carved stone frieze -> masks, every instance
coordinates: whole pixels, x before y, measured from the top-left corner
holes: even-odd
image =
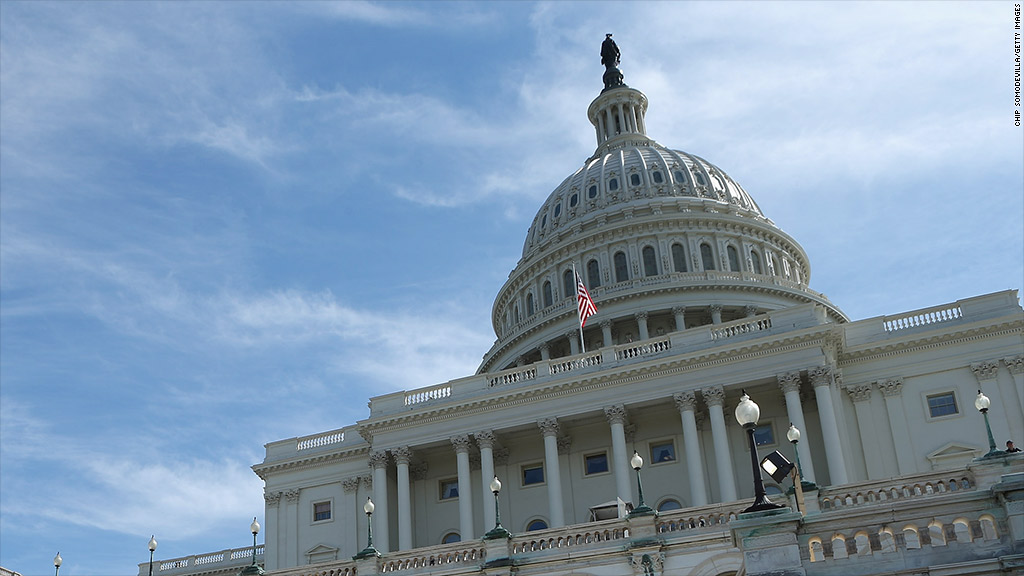
[[[652,553],[642,553],[636,552],[631,558],[631,565],[636,576],[658,576],[663,574],[664,558],[664,553],[660,552]]]
[[[350,493],[354,492],[358,489],[361,479],[358,477],[354,477],[350,478],[346,478],[342,480],[342,486],[345,493]]]
[[[372,483],[373,485],[372,476],[370,475],[365,475],[360,477],[360,479],[365,487],[368,489],[372,489]]]
[[[418,481],[426,479],[428,470],[428,466],[426,462],[416,462],[410,464],[410,478],[415,481]]]
[[[283,492],[283,494],[288,503],[297,503],[299,498],[300,493],[300,489],[290,489]]]
[[[685,392],[674,393],[673,399],[677,407],[681,411],[695,411],[696,403],[696,396],[694,391],[683,391]]]
[[[282,492],[265,492],[264,496],[267,507],[278,507],[279,503],[282,496]]]
[[[891,378],[886,380],[876,382],[876,384],[882,392],[884,396],[888,397],[893,396],[898,396],[902,394],[903,381],[902,378]]]
[[[560,455],[565,455],[569,454],[571,450],[572,440],[571,436],[560,436],[557,440],[557,450]]]
[[[971,364],[971,368],[978,381],[981,382],[997,378],[998,368],[998,363],[995,359],[983,362]]]
[[[1019,356],[1003,358],[1002,361],[1009,370],[1014,375],[1024,374],[1024,355],[1017,355]]]
[[[471,447],[471,441],[468,434],[464,434],[449,438],[456,453],[464,452],[468,453]]]
[[[624,436],[627,443],[632,443],[635,441],[636,433],[637,426],[631,423],[624,426]]]
[[[789,372],[791,373],[781,374],[776,376],[780,389],[785,394],[794,391],[799,391],[800,389],[801,381],[800,372]]]
[[[847,386],[846,389],[854,402],[863,402],[871,400],[872,386],[866,383],[857,385]]]
[[[725,396],[724,387],[720,386],[712,386],[710,387],[701,388],[701,394],[705,402],[709,406],[724,406]]]
[[[510,451],[507,448],[501,447],[494,449],[493,454],[493,460],[495,465],[507,465],[509,460]]]

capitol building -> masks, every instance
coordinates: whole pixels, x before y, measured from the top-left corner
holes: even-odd
[[[161,561],[159,576],[234,575],[255,560],[273,576],[455,575],[636,576],[1011,574],[1024,572],[1024,456],[1002,452],[1008,438],[1024,442],[1024,312],[1014,289],[874,318],[850,319],[837,304],[811,288],[811,263],[799,242],[777,226],[744,188],[711,160],[662,145],[649,137],[645,117],[650,102],[609,65],[604,88],[586,108],[597,146],[547,197],[526,232],[521,257],[494,299],[491,318],[496,339],[475,373],[434,385],[370,398],[366,419],[266,444],[266,457],[252,468],[265,483],[264,545]],[[775,450],[796,464],[804,479],[798,494],[792,478],[763,476],[764,495],[781,507],[745,513],[758,494],[753,466]],[[579,274],[598,310],[580,330],[575,273]],[[758,406],[760,415],[740,426],[746,396]]]

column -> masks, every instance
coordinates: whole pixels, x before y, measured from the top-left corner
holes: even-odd
[[[580,353],[580,348],[578,338],[579,334],[579,330],[572,330],[565,333],[565,336],[569,342],[570,346],[570,355],[576,355]]]
[[[749,318],[757,315],[758,311],[757,307],[753,305],[748,305],[744,307],[745,317]]]
[[[685,321],[684,317],[686,308],[683,306],[677,306],[672,309],[675,320],[676,331],[681,331],[685,330]]]
[[[609,105],[605,110],[606,133],[609,139],[615,135],[614,128],[614,121],[612,115],[611,107]]]
[[[909,441],[910,434],[901,398],[903,385],[902,378],[893,378],[876,383],[883,395],[891,431],[896,452],[899,474],[904,475],[918,472],[917,461]]]
[[[1002,358],[1002,361],[1011,374],[1015,385],[1015,389],[1017,393],[1017,398],[1022,411],[1024,411],[1024,354],[1013,357]]]
[[[623,109],[622,103],[620,101],[617,105],[618,114],[619,122],[619,133],[625,133],[628,131],[628,127],[627,123]]]
[[[722,319],[721,315],[723,307],[719,304],[712,304],[709,308],[711,315],[713,324],[722,324]]]
[[[721,502],[731,502],[737,500],[735,481],[723,410],[724,400],[724,389],[721,385],[702,389],[701,393],[707,405],[711,424],[715,457],[721,492]]]
[[[545,454],[545,478],[547,485],[551,528],[565,526],[564,513],[564,507],[560,474],[560,464],[558,450],[558,442],[559,426],[556,418],[540,420],[538,425],[543,435]]]
[[[374,547],[382,553],[390,552],[389,538],[390,534],[389,525],[389,517],[387,493],[387,473],[388,455],[386,451],[372,451],[369,456],[372,469],[373,501],[375,505],[375,510],[372,516],[374,524]]]
[[[886,477],[885,468],[880,457],[880,445],[877,436],[870,403],[872,388],[870,384],[846,385],[846,391],[853,400],[865,462],[869,479],[878,479]]]
[[[363,548],[359,540],[361,532],[359,528],[360,521],[364,514],[362,508],[363,502],[359,501],[358,491],[361,480],[359,476],[342,479],[342,485],[345,496],[344,502],[339,508],[338,512],[342,535],[339,553],[340,557],[351,557]]]
[[[812,483],[816,482],[811,455],[810,439],[805,422],[799,393],[801,381],[799,372],[777,375],[779,386],[785,397],[788,418],[793,425],[801,431],[802,436],[796,447],[799,452],[802,479]]]
[[[409,466],[412,455],[411,449],[407,446],[403,446],[391,450],[396,462],[397,474],[397,486],[399,537],[399,550],[408,550],[413,548],[412,537],[411,496],[410,471]]]
[[[648,312],[642,311],[635,314],[636,319],[638,324],[639,334],[639,340],[645,340],[649,338],[648,324],[647,322],[648,316]]]
[[[612,332],[612,320],[604,320],[600,322],[601,331],[602,329],[603,345],[604,347],[608,347],[613,345]]]
[[[485,531],[493,528],[496,524],[493,495],[490,489],[490,483],[495,476],[493,456],[493,449],[495,438],[493,431],[485,430],[473,434],[480,451],[481,463],[482,505],[484,525]]]
[[[265,492],[264,540],[265,544],[264,561],[264,565],[267,570],[273,570],[279,568],[278,561],[278,547],[280,546],[278,521],[279,507],[280,500],[282,496],[283,492]],[[274,543],[271,545],[265,545],[270,542]]]
[[[286,524],[286,542],[287,546],[282,558],[279,557],[279,563],[284,566],[289,567],[300,565],[299,559],[298,538],[298,504],[300,493],[300,489],[291,489],[283,492],[286,502],[285,516]]]
[[[691,506],[702,506],[708,503],[707,493],[704,478],[704,468],[701,454],[695,415],[696,398],[694,391],[687,391],[672,395],[675,403],[680,412],[682,423],[684,447],[688,478],[691,494]]]
[[[457,461],[459,496],[460,533],[462,541],[474,540],[473,523],[471,477],[469,457],[470,440],[468,435],[461,435],[450,438],[456,453]]]
[[[541,359],[545,361],[550,359],[550,345],[546,342],[540,343],[539,350],[541,355]]]
[[[832,370],[828,367],[815,367],[808,369],[808,374],[815,392],[830,478],[831,485],[840,485],[848,483],[847,470],[831,395]]]
[[[617,405],[603,408],[611,428],[612,450],[612,468],[615,476],[617,496],[625,502],[631,501],[631,488],[628,463],[630,456],[627,452],[624,428],[627,416],[624,405]]]

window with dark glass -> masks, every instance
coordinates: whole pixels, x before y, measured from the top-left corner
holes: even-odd
[[[706,181],[704,177],[700,172],[696,172],[694,175],[696,180],[698,184],[702,185],[706,185]]]
[[[750,254],[752,270],[754,274],[762,274],[762,267],[760,257],[757,252],[752,250]]]
[[[554,218],[558,218],[560,216],[561,210],[561,204],[559,203],[555,205],[553,214]]]
[[[657,508],[658,512],[662,512],[681,509],[682,505],[677,501],[673,499],[667,499],[659,504]]]
[[[585,474],[589,475],[608,472],[608,460],[606,452],[584,456],[585,464]]]
[[[528,317],[534,315],[534,299],[532,293],[528,293],[526,300],[526,309]]]
[[[547,217],[546,213],[542,218],[541,227],[542,228],[546,227]]]
[[[639,175],[634,173],[630,175],[630,182],[632,186],[639,186],[641,183],[641,179]]]
[[[715,270],[714,260],[711,247],[708,243],[702,243],[700,246],[701,257],[704,270]]]
[[[629,280],[628,266],[625,253],[620,251],[620,252],[615,253],[614,257],[615,275],[616,282],[623,282]]]
[[[442,500],[458,498],[459,494],[458,483],[458,479],[441,480],[439,484],[440,492],[440,499]]]
[[[674,268],[675,272],[686,272],[687,270],[684,248],[680,243],[674,243],[671,248]]]
[[[522,466],[522,485],[525,486],[544,483],[544,472],[542,464],[533,464],[533,465]]]
[[[563,287],[564,297],[567,298],[571,297],[575,295],[575,283],[572,270],[571,269],[565,271],[563,275]]]
[[[644,272],[645,276],[652,276],[657,275],[657,262],[654,248],[650,246],[645,246],[642,251],[642,256],[644,267]]]
[[[773,429],[770,424],[763,424],[755,427],[754,432],[754,437],[756,445],[761,446],[763,445],[776,444]]]
[[[442,539],[442,544],[456,543],[461,541],[461,537],[458,533],[450,532],[445,535]]]
[[[518,323],[521,321],[520,316],[518,305],[515,305],[513,309],[513,317],[514,323]]]
[[[588,194],[589,198],[594,199],[597,195],[598,189],[596,185],[591,185],[588,189]]]
[[[663,183],[663,177],[660,171],[654,171],[652,174],[652,179],[654,183],[659,184]]]
[[[323,502],[317,502],[313,504],[313,521],[323,521],[331,519],[331,501],[325,501]]]
[[[545,308],[550,307],[553,303],[553,298],[551,282],[546,280],[543,285],[543,304]]]
[[[616,191],[619,187],[619,186],[617,178],[613,178],[609,180],[608,186],[609,190]]]
[[[739,272],[740,270],[740,265],[739,261],[738,252],[735,247],[731,246],[727,246],[727,256],[729,264],[730,271]]]
[[[600,273],[598,261],[595,259],[591,259],[587,264],[588,288],[592,290],[593,289],[600,286]]]
[[[937,417],[950,415],[959,413],[955,397],[952,391],[945,393],[927,396],[927,400],[929,411],[931,417]]]
[[[529,523],[525,531],[534,531],[543,530],[549,528],[545,521],[537,519],[539,520],[534,520]]]
[[[574,193],[570,198],[569,204],[571,208],[577,206],[579,197],[578,194]]]
[[[670,441],[652,443],[650,446],[650,463],[655,464],[661,462],[667,462],[676,460],[674,445],[674,443]]]
[[[685,183],[686,181],[685,177],[682,171],[676,170],[678,171],[674,171],[674,177],[677,183]]]

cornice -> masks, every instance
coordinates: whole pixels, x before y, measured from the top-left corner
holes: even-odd
[[[933,331],[923,334],[913,334],[901,339],[889,339],[878,342],[874,342],[857,349],[840,349],[838,363],[840,367],[861,362],[911,353],[945,346],[956,345],[987,338],[1016,334],[1024,334],[1024,316],[1018,316],[1012,319],[982,325],[964,326],[954,331]]]
[[[339,461],[363,454],[368,454],[370,449],[369,444],[358,447],[335,451],[320,453],[306,457],[257,464],[250,467],[258,476],[265,481],[270,473],[275,473],[287,470],[302,470],[323,467]]]

